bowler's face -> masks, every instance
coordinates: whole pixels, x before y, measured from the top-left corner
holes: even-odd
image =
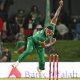
[[[46,31],[45,32],[47,37],[52,36],[53,30],[51,30],[47,28],[46,27]]]

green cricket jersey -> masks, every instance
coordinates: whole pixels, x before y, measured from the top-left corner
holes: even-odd
[[[50,40],[50,37],[46,37],[45,33],[45,29],[44,29],[40,31],[39,31],[31,37],[33,38],[33,39],[36,44],[36,46],[40,46],[39,41],[44,42],[44,41],[47,42]],[[54,31],[52,35],[51,38],[54,34]],[[56,26],[54,25],[51,26],[54,27]],[[55,29],[56,28],[54,28],[54,29]]]

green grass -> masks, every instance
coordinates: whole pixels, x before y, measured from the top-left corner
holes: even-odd
[[[16,78],[11,78],[9,79],[0,79],[1,80],[50,80],[48,79],[37,79],[27,78],[29,79],[25,78],[18,79]],[[75,79],[57,79],[60,80],[80,80],[79,78]]]
[[[71,61],[69,62],[73,61],[71,62],[76,61],[80,61],[80,40],[75,40],[77,41],[73,40],[61,40],[57,41],[55,45],[52,47],[56,50],[54,51],[58,53],[60,57],[60,61]],[[16,61],[18,57],[20,54],[16,53],[14,53],[15,48],[16,44],[12,43],[5,43],[4,47],[5,46],[8,47],[8,49],[9,47],[12,52],[12,60],[15,61]],[[31,61],[35,62],[38,61],[38,57],[36,52],[35,49],[34,49],[32,53],[28,55],[27,55],[23,61],[30,61],[33,62]],[[46,57],[46,61],[49,61],[49,54],[50,54],[49,52],[47,59]]]
[[[60,57],[60,61],[80,61],[80,47],[79,43],[80,45],[80,40],[76,41],[72,40],[61,40],[60,42],[59,40],[55,46],[56,51],[59,53]]]

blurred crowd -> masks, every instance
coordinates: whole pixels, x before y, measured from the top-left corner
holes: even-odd
[[[13,14],[12,16],[8,16],[7,12],[9,11],[4,8],[4,3],[3,5],[0,1],[0,39],[4,42],[10,41],[14,41],[18,36],[16,35],[22,33],[22,29],[25,36],[26,37],[33,35],[34,32],[36,28],[40,27],[41,30],[44,26],[44,23],[45,17],[43,17],[39,10],[40,9],[36,6],[38,5],[33,5],[31,9],[30,8],[30,12],[26,13],[25,10],[21,9],[18,10],[17,13]],[[69,39],[76,40],[80,39],[80,17],[78,16],[69,16],[64,10],[64,8],[62,11],[56,27],[56,35],[57,39]],[[55,15],[53,14],[55,13],[51,12],[51,18]]]
[[[27,37],[31,36],[32,35],[36,33],[36,31],[38,31],[44,28],[44,20],[45,20],[45,17],[42,16],[42,14],[41,14],[37,5],[33,5],[32,8],[30,9],[30,12],[26,13],[25,10],[22,9],[20,9],[17,11],[18,12],[11,16],[8,16],[8,10],[9,10],[10,5],[12,5],[12,2],[11,3],[9,2],[9,4],[8,4],[8,2],[5,5],[0,1],[0,46],[5,42],[13,42],[16,41],[17,42],[17,41],[23,41],[23,44],[25,40],[27,39]],[[56,31],[55,32],[56,33],[56,37],[57,39],[63,39],[63,40],[80,40],[80,16],[69,16],[64,9],[62,11],[60,16],[57,25],[56,25]],[[3,58],[2,57],[0,61],[2,61],[3,60],[4,61],[5,60],[8,61],[9,59],[6,58],[8,56],[8,54],[6,54],[6,53],[10,53],[9,49],[6,48],[5,49],[0,47],[0,55],[2,54],[2,52],[5,53],[5,55],[6,57],[4,57],[2,56]],[[51,19],[54,16],[54,12],[51,12]],[[9,56],[12,56],[9,54]],[[7,6],[7,5],[9,5]],[[1,51],[3,51],[1,52]],[[4,60],[3,59],[4,58]]]

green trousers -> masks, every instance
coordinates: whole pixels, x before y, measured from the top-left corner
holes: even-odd
[[[36,47],[39,58],[39,69],[44,70],[45,68],[45,59],[44,55],[45,53],[45,49],[41,47],[38,47],[34,42],[32,38],[33,37],[29,37],[27,43],[27,47],[23,53],[19,56],[18,60],[19,62],[23,60],[26,55],[32,52],[33,48]]]

